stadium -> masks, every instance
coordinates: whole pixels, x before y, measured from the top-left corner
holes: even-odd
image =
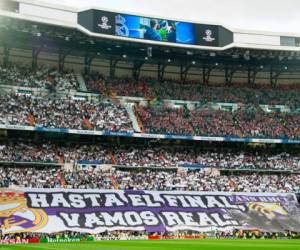
[[[295,10],[299,7],[274,1],[274,9],[267,9],[269,4],[256,0],[226,0],[197,1],[187,0],[185,5],[175,0],[166,2],[154,0],[138,4],[132,0],[115,1],[49,0],[0,0],[0,249],[74,250],[167,249],[300,249],[300,34],[296,30],[300,21]],[[261,16],[269,20],[264,26]],[[250,23],[247,29],[245,20]]]

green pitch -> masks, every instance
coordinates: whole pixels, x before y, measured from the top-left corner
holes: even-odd
[[[69,243],[63,243],[59,244],[55,243],[51,243],[24,245],[1,245],[0,250],[76,250],[146,250],[210,250],[253,250],[257,249],[266,250],[300,250],[300,240],[166,240],[164,241],[113,241],[91,242]]]

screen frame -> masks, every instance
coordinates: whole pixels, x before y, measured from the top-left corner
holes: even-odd
[[[113,12],[109,10],[102,10],[92,8],[94,9],[89,9],[78,12],[78,17],[77,28],[83,32],[91,36],[99,37],[107,39],[112,39],[116,40],[134,42],[146,44],[157,45],[195,49],[221,50],[228,49],[234,47],[234,33],[230,30],[223,26],[214,24],[198,23],[194,22],[174,20],[166,18],[158,17],[151,17],[142,15],[138,15],[131,13],[127,13]],[[93,13],[86,18],[95,25],[96,21],[94,17],[96,12],[114,16],[114,20],[117,15],[133,16],[133,17],[153,19],[166,20],[172,22],[180,22],[194,25],[194,29],[195,37],[196,44],[180,43],[176,43],[165,41],[150,40],[141,38],[136,38],[124,36],[120,36],[115,34],[115,25],[112,29],[113,32],[107,33],[101,33],[96,31],[92,28],[85,25],[80,21],[81,17],[88,12]],[[216,37],[215,35],[217,41],[211,44],[202,43],[198,42],[197,36],[199,33],[197,27],[214,27],[217,32]],[[220,37],[221,29],[223,34],[226,33],[227,40],[226,42],[222,41],[222,43]]]

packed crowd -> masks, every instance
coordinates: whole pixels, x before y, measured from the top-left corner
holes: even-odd
[[[83,101],[68,99],[50,99],[39,97],[18,96],[10,94],[0,96],[0,124],[39,126],[53,128],[67,128],[78,129],[97,130],[120,131],[132,131],[132,124],[126,109],[119,104],[107,101]]]
[[[135,167],[139,166],[144,167],[176,167],[180,166],[203,167],[207,167],[223,169],[254,169],[277,170],[300,170],[300,155],[296,154],[282,153],[253,152],[224,150],[201,150],[193,148],[169,147],[154,147],[142,148],[133,147],[131,148],[114,150],[114,155],[118,165]]]
[[[15,168],[1,167],[0,174],[0,187],[8,187],[11,185],[15,185],[23,187],[49,187],[56,188],[61,187],[62,182],[61,175],[60,171],[56,168]]]
[[[117,189],[126,190],[130,189],[137,190],[164,190],[209,191],[222,191],[231,192],[235,191],[246,192],[300,192],[300,175],[290,174],[292,175],[269,175],[251,174],[229,175],[221,175],[214,170],[208,169],[187,172],[185,171],[178,172],[154,171],[149,170],[141,172],[132,171],[108,170],[103,170],[96,168],[70,171],[54,168],[45,168],[41,169],[33,168],[22,168],[0,167],[0,187],[9,187],[14,185],[22,187],[37,188],[56,188],[63,187],[68,188],[85,189],[89,188],[110,189]]]
[[[61,73],[55,69],[52,69],[44,67],[40,67],[35,70],[30,69],[25,67],[14,65],[6,67],[0,65],[0,84],[9,85],[13,85],[27,87],[43,88],[48,89],[59,91],[69,90],[72,89],[77,90],[79,87],[75,74],[72,72]]]
[[[253,88],[240,84],[234,84],[230,86],[219,85],[205,86],[193,81],[183,82],[173,79],[160,82],[153,78],[141,78],[138,82],[128,77],[124,77],[112,79],[105,79],[105,77],[97,73],[86,76],[86,83],[87,87],[90,91],[102,94],[109,94],[113,93],[122,96],[128,96],[177,100],[196,101],[204,103],[211,102],[239,103],[252,104],[263,104],[274,105],[276,104],[287,105],[293,108],[299,107],[300,103],[299,94],[300,96],[300,88],[296,85],[285,85],[277,87],[277,89],[272,89],[269,84],[263,85],[257,85]],[[0,65],[0,84],[51,89],[59,91],[75,89],[73,90],[79,90],[79,84],[73,71],[60,73],[57,69],[41,66],[34,70],[26,66],[14,64],[6,67]]]
[[[1,234],[0,230],[0,240],[7,241],[6,245],[10,242],[14,242],[13,239],[17,242],[23,240],[35,239],[39,239],[38,242],[46,243],[46,242],[53,243],[64,242],[64,243],[68,242],[91,241],[98,240],[96,241],[107,240],[144,240],[148,239],[148,233],[144,231],[123,231],[120,230],[116,231],[106,231],[101,233],[95,234],[82,233],[70,231],[66,231],[54,233],[25,233],[5,234]],[[10,243],[13,244],[15,243]]]
[[[96,234],[81,233],[68,231],[57,233],[48,234],[44,233],[32,233],[0,234],[0,240],[6,240],[8,245],[10,241],[16,240],[16,242],[26,239],[40,239],[40,242],[54,242],[50,240],[58,242],[72,242],[72,238],[74,240],[78,239],[78,241],[88,241],[117,240],[145,240],[150,239],[154,240],[173,239],[203,239],[207,238],[226,239],[300,239],[300,234],[296,232],[287,231],[278,233],[274,232],[253,231],[249,230],[250,231],[241,230],[235,229],[237,230],[218,231],[204,232],[200,233],[196,231],[189,230],[189,231],[182,230],[178,231],[160,233],[162,232],[155,233],[151,233],[144,231],[127,231],[123,230],[113,231],[106,231],[102,233]]]
[[[256,174],[250,175],[235,175],[227,176],[223,175],[217,176],[214,171],[210,172],[205,170],[185,173],[177,173],[150,171],[135,173],[137,172],[122,172],[120,171],[104,173],[100,173],[97,171],[82,170],[84,171],[73,172],[65,174],[65,178],[67,187],[80,188],[125,189],[130,189],[139,190],[143,189],[148,190],[176,190],[199,191],[221,191],[262,192],[299,192],[300,176],[296,175],[281,176],[275,175],[265,175],[265,176]]]
[[[86,233],[82,233],[71,231],[65,231],[54,233],[47,233],[27,232],[21,232],[13,234],[1,234],[1,230],[0,232],[0,239],[5,240],[9,240],[16,239],[14,240],[21,239],[26,239],[39,238],[58,239],[78,238],[85,238],[85,239],[91,235]]]
[[[250,104],[287,105],[292,108],[299,107],[300,103],[300,89],[298,85],[278,86],[276,90],[271,88],[270,84],[264,85],[257,85],[252,88],[241,84],[235,84],[228,86],[213,86],[204,86],[196,82],[189,81],[184,83],[176,80],[166,80],[163,82],[157,82],[157,80],[149,78],[142,78],[137,82],[127,77],[118,78],[105,80],[103,76],[97,74],[93,74],[87,80],[87,85],[90,90],[100,93],[106,92],[114,93],[120,96],[127,96],[153,98],[192,101],[196,101],[204,103],[211,102],[240,103]]]
[[[145,132],[150,133],[169,134],[192,135],[217,136],[251,137],[268,138],[283,138],[296,139],[300,138],[300,115],[289,113],[266,113],[257,106],[244,106],[233,112],[219,110],[201,109],[196,109],[191,111],[185,108],[155,107],[145,107],[137,106],[136,113],[143,125]]]
[[[296,152],[287,153],[267,152],[239,150],[219,149],[219,150],[191,148],[174,147],[123,147],[105,146],[97,144],[77,144],[73,143],[63,144],[46,143],[38,144],[30,142],[11,142],[9,143],[0,143],[0,161],[7,162],[31,162],[54,163],[78,163],[82,162],[89,163],[109,164],[130,167],[154,167],[159,168],[182,167],[195,167],[199,168],[206,167],[210,168],[227,169],[274,170],[300,170],[300,155]]]
[[[58,145],[50,143],[37,144],[31,143],[25,143],[20,142],[16,143],[8,143],[0,145],[0,161],[11,162],[32,162],[55,163],[73,163],[77,161],[97,161],[103,164],[107,163],[111,163],[111,156],[108,150],[100,146],[94,145],[82,145],[78,144]]]
[[[214,110],[204,105],[193,110],[189,110],[186,108],[174,108],[163,106],[152,106],[148,107],[136,106],[135,113],[143,131],[149,133],[212,136],[255,137],[261,138],[296,139],[300,139],[300,114],[296,113],[287,113],[275,112],[267,113],[263,111],[259,105],[252,104],[250,105],[242,105],[234,112],[218,110]],[[125,108],[120,103],[109,101],[83,101],[68,99],[58,99],[33,96],[19,96],[12,94],[8,94],[0,96],[0,124],[38,126],[54,128],[63,128],[130,132],[133,131],[132,122]]]

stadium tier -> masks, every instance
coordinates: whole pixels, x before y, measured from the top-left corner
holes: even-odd
[[[79,89],[78,83],[75,76],[73,72],[69,73],[61,73],[54,69],[49,69],[42,67],[38,69],[34,69],[26,67],[22,67],[13,65],[8,67],[0,67],[0,77],[1,81],[0,84],[7,84],[26,87],[41,88],[50,89],[57,89],[58,91],[74,89]]]
[[[296,171],[300,171],[300,160],[298,151],[290,152],[274,152],[270,149],[257,150],[249,149],[216,149],[210,148],[206,149],[194,147],[172,146],[134,146],[130,145],[116,146],[109,145],[68,143],[66,144],[46,142],[47,143],[39,143],[17,141],[4,144],[0,144],[0,162],[4,162],[10,164],[17,163],[48,164],[60,164],[69,163],[89,165],[111,164],[119,167],[152,168],[167,168],[176,169],[181,167],[188,169],[214,168],[222,170],[261,170]]]
[[[142,78],[138,80],[135,80],[129,77],[123,77],[111,79],[98,74],[93,74],[86,77],[88,89],[93,92],[102,94],[107,93],[113,93],[119,96],[142,97],[147,99],[152,98],[172,100],[178,100],[191,101],[203,103],[207,103],[211,102],[218,103],[231,103],[256,104],[283,105],[287,105],[293,109],[299,107],[299,96],[300,90],[298,84],[288,84],[281,86],[279,86],[275,89],[266,84],[256,85],[250,88],[247,84],[239,83],[235,83],[230,85],[218,84],[211,84],[211,86],[202,86],[199,81],[182,81],[174,79],[166,79],[162,82],[157,81],[155,78]]]
[[[187,105],[172,105],[172,103],[160,105],[160,103],[153,104],[148,107],[132,103],[123,103],[101,100],[88,101],[86,100],[76,100],[61,96],[57,98],[45,96],[38,96],[18,95],[14,94],[1,95],[0,114],[0,123],[3,125],[11,125],[32,126],[48,128],[57,128],[87,130],[118,132],[142,132],[150,134],[154,134],[188,136],[203,136],[253,138],[259,138],[299,140],[300,136],[300,132],[299,121],[300,117],[297,112],[275,111],[268,112],[258,105],[246,105],[228,106],[229,110],[217,109],[210,105],[203,105],[191,108]]]
[[[128,170],[124,169],[118,170],[114,168],[99,169],[87,168],[78,168],[71,170],[66,170],[56,167],[33,168],[23,167],[2,167],[0,170],[0,187],[41,188],[99,189],[133,190],[176,191],[199,191],[210,192],[214,191],[227,192],[245,192],[268,193],[299,193],[300,174],[284,174],[280,175],[274,174],[261,174],[257,173],[251,174],[220,174],[216,169],[205,169],[189,171],[178,171],[156,170],[150,169],[140,170],[132,169]]]
[[[62,128],[95,130],[120,131],[124,131],[128,132],[133,130],[130,118],[125,109],[119,105],[111,102],[102,102],[76,101],[68,99],[59,99],[43,97],[39,97],[15,96],[8,95],[1,97],[1,123],[9,125],[17,125],[38,126],[52,128]]]
[[[299,241],[280,241],[258,245],[246,239],[300,239],[300,35],[288,33],[273,33],[232,28],[224,22],[218,25],[189,20],[149,17],[144,11],[128,14],[124,11],[103,10],[89,1],[76,1],[63,5],[57,1],[0,0],[0,249],[10,250],[16,248],[12,244],[35,244],[34,249],[123,249],[203,249],[239,249],[247,243],[248,248],[299,249]],[[156,246],[149,241],[166,240]],[[107,240],[125,240],[112,245]],[[198,1],[194,1],[195,8],[201,10]],[[228,239],[220,244],[217,239]]]

